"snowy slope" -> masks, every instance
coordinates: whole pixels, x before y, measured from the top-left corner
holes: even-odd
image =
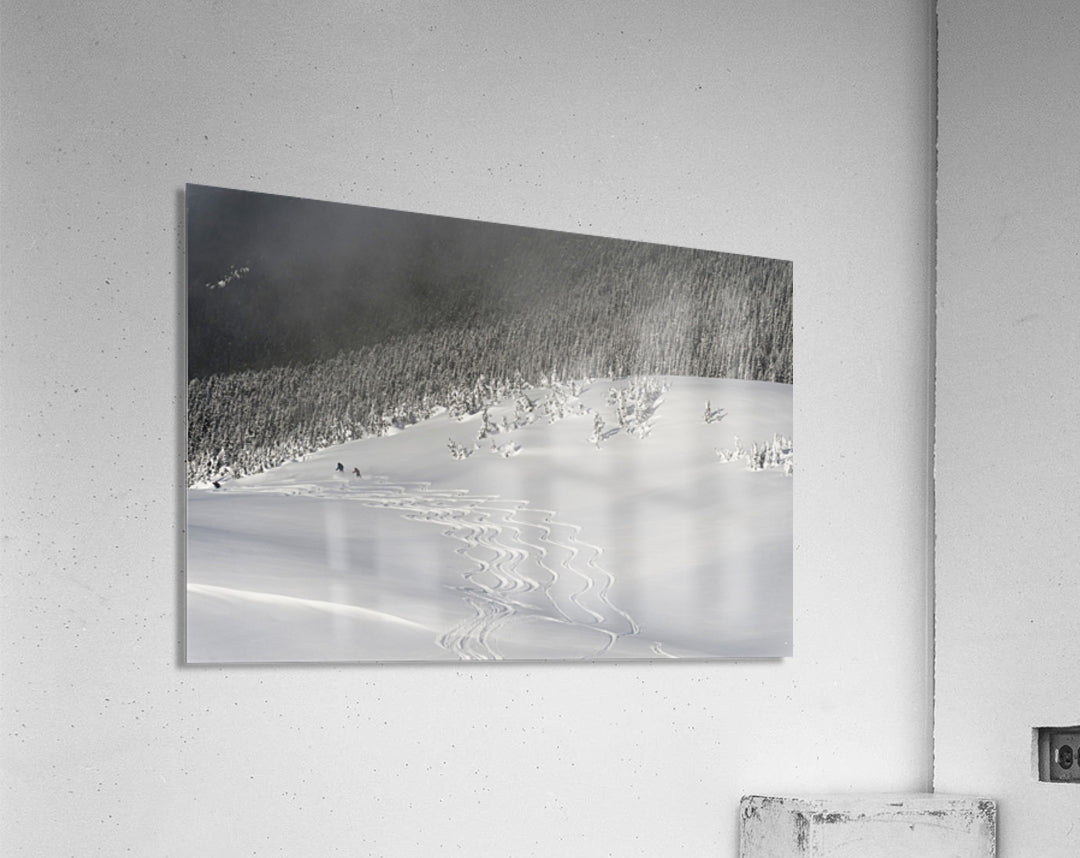
[[[792,478],[782,466],[750,471],[742,457],[726,463],[718,454],[792,435],[792,387],[773,383],[693,378],[665,378],[664,388],[630,398],[631,380],[600,380],[528,391],[530,403],[507,401],[459,420],[445,413],[399,431],[334,447],[262,474],[188,490],[188,659],[193,662],[777,656],[791,652]]]

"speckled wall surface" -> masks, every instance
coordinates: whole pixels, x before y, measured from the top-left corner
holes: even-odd
[[[735,855],[739,796],[749,792],[925,789],[929,783],[928,577],[930,244],[929,15],[925,3],[426,3],[2,2],[1,282],[2,572],[0,599],[0,834],[5,855]],[[754,663],[187,668],[181,663],[182,521],[182,191],[185,181],[794,259],[796,289],[795,658]]]
[[[1042,0],[1034,4],[975,4],[950,0],[941,3],[940,250],[938,308],[938,634],[935,783],[938,790],[986,792],[1000,800],[999,854],[1004,858],[1034,855],[1066,858],[1080,854],[1080,788],[1074,783],[1039,783],[1032,757],[1032,728],[1080,724],[1080,613],[1080,519],[1077,415],[1080,411],[1080,294],[1077,271],[1077,236],[1080,231],[1080,52],[1080,6],[1069,0]]]

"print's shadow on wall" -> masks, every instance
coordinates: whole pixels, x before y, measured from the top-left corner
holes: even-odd
[[[179,523],[176,533],[176,555],[179,559],[176,578],[176,662],[179,667],[187,666],[186,653],[186,617],[187,541],[186,466],[187,412],[186,393],[187,389],[186,252],[185,190],[181,188],[175,192],[176,256],[174,265],[175,275],[174,293],[176,326],[175,341],[175,352],[177,359],[175,370],[176,410],[174,417],[178,454],[173,467],[176,487],[174,520]]]

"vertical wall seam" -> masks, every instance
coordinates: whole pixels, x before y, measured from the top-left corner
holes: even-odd
[[[928,457],[927,468],[926,577],[926,642],[928,689],[928,737],[929,788],[932,792],[936,784],[935,757],[936,678],[936,455],[937,253],[938,227],[937,218],[938,164],[938,100],[939,36],[937,0],[929,0],[928,31],[928,83],[929,157],[928,254],[928,334],[927,338],[928,360],[927,429]]]

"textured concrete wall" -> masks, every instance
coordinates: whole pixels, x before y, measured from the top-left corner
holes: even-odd
[[[2,830],[5,853],[25,855],[580,855],[735,854],[739,796],[747,792],[922,789],[929,785],[928,592],[929,204],[929,13],[924,2],[444,3],[26,2],[3,0],[0,45],[2,302],[0,316],[3,569],[0,596]],[[183,254],[180,195],[186,181],[794,259],[796,286],[795,658],[762,663],[194,669],[180,665]]]
[[[999,798],[1001,854],[1006,858],[1080,855],[1080,786],[1038,782],[1032,759],[1032,728],[1080,724],[1080,691],[1076,682],[1080,635],[1078,557],[1080,553],[1080,461],[1075,452],[1080,396],[1080,293],[1077,270],[1077,235],[1080,230],[1080,67],[1080,6],[1063,0],[1026,4],[945,1],[940,4],[940,142],[937,415],[937,677],[935,784],[939,790],[984,792]]]

